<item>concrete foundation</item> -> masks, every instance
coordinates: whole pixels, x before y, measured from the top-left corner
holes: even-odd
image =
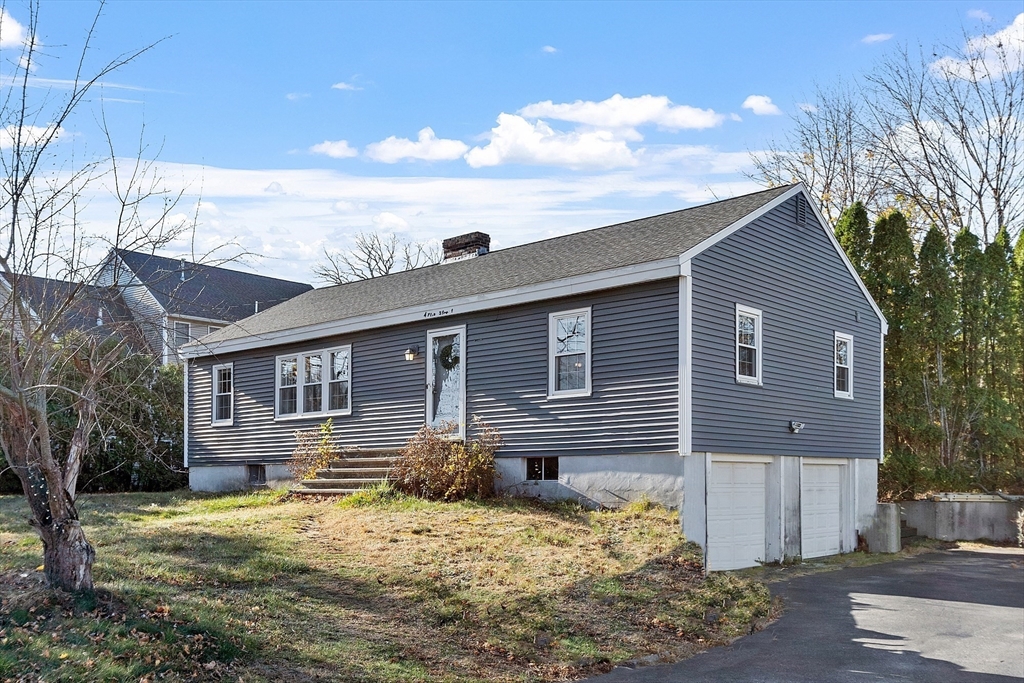
[[[876,508],[873,520],[861,528],[860,533],[867,542],[869,552],[876,553],[895,553],[900,551],[901,547],[900,514],[899,506],[892,503],[878,503]]]
[[[994,541],[1017,541],[1017,530],[1015,520],[1019,504],[995,498],[987,501],[909,501],[901,503],[903,517],[910,527],[916,527],[919,535],[947,541],[961,540],[967,541],[984,539]]]
[[[498,490],[512,495],[555,500],[560,499],[577,500],[587,506],[619,507],[642,498],[673,508],[681,507],[683,491],[683,458],[672,454],[652,454],[648,455],[612,455],[560,456],[558,481],[526,481],[526,458],[496,458],[499,479],[496,485]]]
[[[189,488],[194,491],[213,492],[221,492],[245,490],[250,488],[247,465],[225,465],[221,466],[195,466],[189,468]],[[284,465],[273,465],[267,464],[266,469],[267,485],[272,488],[278,488],[291,485],[294,481],[288,468]]]

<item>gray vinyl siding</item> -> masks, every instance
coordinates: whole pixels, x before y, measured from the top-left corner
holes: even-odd
[[[117,256],[112,255],[102,269],[97,278],[97,284],[101,286],[117,285],[124,300],[153,352],[163,357],[165,346],[164,338],[166,321],[164,309],[148,289]]]
[[[500,429],[506,443],[500,456],[607,454],[678,452],[678,281],[673,279],[585,295],[327,338],[320,341],[192,360],[189,369],[189,464],[198,465],[285,461],[294,447],[293,430],[317,426],[322,417],[274,421],[275,360],[278,355],[352,344],[352,415],[334,417],[335,433],[341,446],[370,448],[401,447],[425,421],[426,348],[427,330],[467,325],[466,372],[467,416],[477,415]],[[548,318],[550,313],[591,306],[592,395],[548,399]],[[211,427],[211,369],[214,364],[233,362],[235,382],[234,425]],[[403,351],[413,345],[421,350],[415,362],[404,361]]]
[[[832,245],[809,211],[806,226],[797,226],[795,197],[692,259],[693,450],[724,453],[878,458],[880,451],[880,321]],[[763,387],[736,384],[735,378],[735,309],[737,303],[763,310]],[[835,398],[833,392],[833,347],[835,330],[853,335],[854,400]],[[798,435],[788,432],[791,419],[807,424]]]

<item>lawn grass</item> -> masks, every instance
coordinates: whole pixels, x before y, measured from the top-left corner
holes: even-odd
[[[132,681],[149,680],[539,681],[574,679],[604,671],[619,663],[657,656],[663,661],[681,658],[763,626],[771,609],[770,594],[761,582],[729,573],[703,578],[698,547],[681,541],[676,513],[642,503],[620,511],[591,511],[572,504],[547,504],[518,499],[436,504],[379,490],[344,499],[295,500],[274,492],[216,496],[186,493],[81,496],[79,507],[84,526],[97,551],[95,598],[84,600],[46,590],[40,580],[41,545],[26,522],[27,508],[19,497],[0,497],[0,680]]]

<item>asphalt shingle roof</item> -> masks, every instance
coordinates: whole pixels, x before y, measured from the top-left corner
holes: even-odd
[[[6,281],[12,285],[17,284],[18,293],[44,321],[60,315],[59,332],[76,330],[92,334],[108,332],[96,323],[101,318],[105,324],[118,324],[120,329],[132,320],[131,312],[119,292],[115,288],[63,281],[27,275],[14,276],[6,274]]]
[[[190,317],[237,321],[252,315],[257,301],[262,311],[311,290],[311,285],[242,272],[139,252],[116,250],[122,261],[151,292],[169,314]]]
[[[790,190],[793,186],[784,186],[692,208],[576,233],[491,252],[486,255],[462,261],[450,262],[310,291],[275,307],[217,331],[204,339],[206,346],[220,342],[343,320],[358,316],[383,313],[409,307],[515,288],[678,256]]]

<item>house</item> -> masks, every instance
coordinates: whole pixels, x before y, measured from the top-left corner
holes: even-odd
[[[342,446],[369,448],[400,447],[421,425],[453,419],[464,434],[468,416],[477,415],[500,430],[506,442],[497,459],[501,488],[522,494],[574,498],[611,506],[644,497],[681,508],[683,532],[705,548],[709,569],[729,569],[800,556],[805,558],[851,551],[876,513],[877,466],[882,453],[882,356],[886,322],[801,184],[487,253],[487,237],[479,233],[447,242],[454,258],[433,266],[309,292],[224,329],[185,349],[187,384],[186,460],[193,489],[214,490],[244,485],[248,465],[264,466],[269,479],[282,479],[297,429],[314,427],[331,416]]]
[[[117,287],[151,348],[165,363],[180,362],[177,349],[187,343],[200,339],[230,323],[236,322],[311,290],[311,285],[289,281],[135,251],[112,249],[100,269],[96,284]]]
[[[34,276],[5,273],[0,280],[0,322],[11,329],[20,327],[15,309],[9,305],[12,295],[19,296],[28,306],[29,313],[37,322],[50,327],[49,334],[58,335],[76,331],[103,337],[108,335],[129,336],[131,342],[140,342],[134,328],[132,315],[120,293],[116,288],[79,283]]]

